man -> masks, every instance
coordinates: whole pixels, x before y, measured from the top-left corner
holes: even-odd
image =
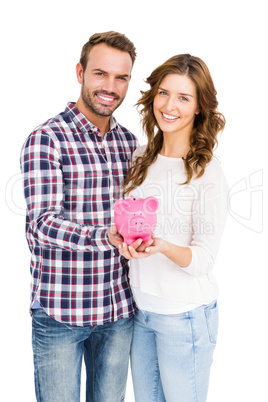
[[[84,356],[87,371],[86,401],[117,402],[124,400],[129,355],[132,333],[132,319],[135,311],[127,277],[127,263],[119,254],[117,247],[123,241],[111,225],[111,213],[114,202],[122,196],[121,188],[132,154],[137,146],[137,138],[119,124],[112,115],[126,95],[136,54],[134,44],[124,35],[114,32],[94,34],[83,47],[80,61],[77,66],[77,78],[81,86],[80,96],[76,104],[69,102],[65,111],[36,128],[27,139],[22,149],[21,166],[24,179],[24,191],[27,205],[26,234],[32,256],[31,261],[32,284],[31,307],[33,331],[33,347],[35,371],[35,385],[37,401],[61,402],[80,401],[81,362]]]

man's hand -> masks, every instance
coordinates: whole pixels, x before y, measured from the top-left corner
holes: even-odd
[[[120,252],[126,259],[130,259],[133,258],[129,252],[128,247],[125,242],[124,244],[123,238],[119,233],[116,225],[112,225],[112,226],[108,228],[108,233],[107,231],[109,241],[114,247],[118,248]],[[141,238],[136,240],[136,241],[131,244],[131,248],[136,251],[139,252],[144,252],[146,248],[150,246],[154,241],[153,239],[149,239],[149,240],[143,243]]]
[[[113,226],[109,227],[107,233],[109,241],[113,246],[117,248],[121,245],[123,244],[123,238],[119,233],[116,225],[111,225]]]
[[[116,225],[112,225],[112,226],[108,228],[108,232],[107,233],[109,241],[114,247],[118,248],[122,246],[123,244],[123,238],[119,233]],[[141,246],[142,242],[142,239],[138,239],[133,243],[131,245],[134,249],[138,249]],[[147,242],[142,244],[144,244],[147,246]]]

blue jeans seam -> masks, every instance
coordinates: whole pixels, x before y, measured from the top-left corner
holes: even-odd
[[[196,380],[196,349],[195,338],[193,324],[193,318],[189,316],[192,333],[192,337],[193,349],[194,367],[194,389],[195,395],[194,393],[195,402],[198,402],[197,397]]]
[[[155,401],[157,402],[158,398],[159,390],[159,386],[161,377],[160,375],[159,364],[158,366],[158,371],[157,386],[156,397]]]
[[[41,402],[41,398],[39,377],[39,373],[38,364],[35,364],[35,373],[36,391],[36,397],[38,402]],[[36,342],[36,330],[35,325],[33,320],[32,324],[33,328],[33,345],[35,352],[34,351],[34,356],[35,362],[38,358],[37,353],[36,351],[37,349]]]
[[[204,310],[207,327],[208,334],[210,341],[211,344],[216,346],[217,340],[212,334],[210,322],[211,309],[214,307],[217,308],[217,303],[218,302],[214,301],[208,305]]]
[[[91,339],[91,335],[89,338],[89,339],[91,347],[92,358],[93,372],[93,393],[92,391],[93,395],[93,402],[95,402],[95,374],[95,365],[94,350]]]

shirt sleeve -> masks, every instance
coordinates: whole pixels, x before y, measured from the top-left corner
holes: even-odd
[[[227,218],[228,190],[228,186],[226,180],[219,164],[217,162],[216,169],[210,170],[209,179],[206,183],[202,184],[198,199],[194,201],[192,213],[192,239],[189,247],[192,253],[192,259],[190,265],[182,270],[194,276],[202,276],[211,272],[218,252],[222,235]]]
[[[28,231],[27,235],[30,247],[39,246],[43,248],[60,248],[72,251],[105,251],[113,249],[113,246],[109,243],[107,233],[108,227],[100,226],[86,226],[64,219],[64,183],[60,153],[57,149],[53,140],[47,133],[41,130],[37,130],[28,137],[22,149],[20,162],[23,179],[24,194],[27,208],[27,217]]]

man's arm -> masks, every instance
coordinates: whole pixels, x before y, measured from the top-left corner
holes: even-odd
[[[21,169],[24,181],[24,192],[29,219],[29,228],[28,239],[32,245],[38,245],[45,248],[52,248],[57,247],[73,251],[106,251],[113,248],[109,241],[107,231],[109,227],[83,225],[64,219],[64,182],[59,153],[50,137],[46,132],[36,131],[28,138],[23,147],[21,155]]]

